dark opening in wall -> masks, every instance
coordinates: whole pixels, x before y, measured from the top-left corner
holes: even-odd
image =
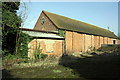
[[[116,44],[116,40],[113,40],[113,44]]]
[[[42,24],[44,24],[45,21],[44,18],[42,18],[41,23]]]

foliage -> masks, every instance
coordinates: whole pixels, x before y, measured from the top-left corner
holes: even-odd
[[[17,56],[9,54],[8,54],[2,58],[4,59],[2,60],[13,60],[19,58]]]
[[[37,79],[42,78],[49,78],[47,79],[52,78],[54,80],[56,78],[79,78],[79,76],[77,75],[72,74],[71,70],[72,71],[70,68],[64,67],[60,65],[54,65],[56,66],[52,65],[53,66],[48,65],[40,66],[32,65],[32,66],[28,64],[24,65],[20,66],[22,65],[18,66],[20,65],[14,66],[16,67],[8,70],[4,70],[2,71],[3,73],[3,78],[2,76],[3,79],[7,77],[8,78],[17,78],[15,77],[20,78],[39,78]],[[86,79],[81,79],[80,77],[80,80],[84,80]],[[11,75],[13,76],[8,76]],[[10,75],[7,75],[8,74]]]
[[[53,70],[53,72],[57,73],[61,73],[63,71],[59,70]]]
[[[29,34],[22,33],[20,35],[20,40],[18,50],[18,54],[16,55],[12,53],[9,53],[10,52],[6,50],[2,51],[3,54],[8,53],[6,55],[3,55],[3,59],[6,60],[13,59],[11,60],[19,58],[29,59],[27,58],[28,50],[28,44],[31,40],[33,38],[28,35]]]
[[[58,35],[62,37],[65,37],[65,31],[60,29],[58,31]]]
[[[0,57],[2,54],[2,26],[1,28],[2,20],[2,8],[0,8]],[[2,3],[0,0],[0,5],[1,7]]]
[[[24,58],[28,57],[27,56],[28,50],[28,44],[32,38],[33,37],[31,37],[28,35],[24,33],[22,33],[20,28],[22,25],[21,23],[23,22],[22,17],[21,15],[18,16],[17,10],[19,10],[20,2],[3,2],[2,5],[2,33],[3,31],[2,40],[2,44],[5,44],[2,47],[3,51],[1,52],[3,52],[3,56],[8,56],[8,54],[14,55],[17,56]]]
[[[8,10],[12,12],[15,12],[15,14],[17,9],[18,11],[20,4],[20,2],[3,2],[2,4],[3,10]]]
[[[90,53],[88,52],[93,52],[97,50],[95,47],[91,46],[89,46],[87,52]]]
[[[42,50],[40,49],[40,45],[39,43],[37,47],[37,44],[35,50],[33,54],[34,54],[34,58],[37,60],[40,59],[40,54]]]
[[[29,34],[21,33],[20,36],[19,44],[18,51],[18,55],[22,57],[20,58],[26,58],[28,53],[28,48],[29,50],[28,45],[29,43],[33,38],[28,35]]]
[[[65,38],[66,31],[61,29],[58,30],[58,35]],[[66,41],[64,41],[64,46],[63,46],[65,50],[66,46]],[[65,52],[66,51],[62,52],[65,53]]]
[[[117,50],[118,48],[119,50],[119,47],[112,45],[107,45],[109,46],[104,46],[99,48],[98,50],[97,48],[97,51],[108,52],[112,51],[113,52]]]
[[[52,62],[56,61],[57,63],[59,60],[60,56],[54,55],[49,55],[49,56],[46,61]]]
[[[40,58],[43,60],[47,58],[48,55],[46,54],[40,54]]]
[[[4,53],[3,55],[12,54],[14,53],[16,44],[16,40],[17,32],[20,26],[21,26],[22,20],[20,16],[17,16],[17,10],[19,9],[20,3],[21,2],[3,2],[2,5],[2,33],[3,31],[2,36],[2,44],[5,44],[1,46],[3,47],[2,48]]]
[[[29,58],[25,58],[23,59],[23,58],[16,62],[18,64],[24,63],[28,63],[32,62]]]
[[[40,59],[44,60],[48,55],[46,54],[41,54],[42,50],[41,48],[40,50],[40,43],[37,45],[36,46],[34,53],[33,52],[35,60],[39,60]]]
[[[10,69],[5,70],[5,68],[2,72],[3,74],[3,78],[16,78],[14,77],[21,78],[52,78],[79,78],[81,80],[97,80],[101,79],[102,80],[110,78],[108,79],[114,78],[112,79],[116,79],[114,80],[119,79],[120,57],[120,55],[114,55],[114,52],[113,54],[105,55],[99,54],[101,55],[90,56],[92,57],[85,56],[85,58],[70,56],[63,56],[59,61],[59,65],[53,64],[51,65],[52,62],[48,62],[50,63],[46,65],[40,65],[40,63],[30,64],[29,63],[20,65],[15,65]],[[13,76],[8,76],[11,75]],[[40,74],[41,73],[43,74]],[[32,74],[34,75],[31,75]]]

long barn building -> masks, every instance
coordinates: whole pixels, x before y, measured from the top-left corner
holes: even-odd
[[[50,54],[50,48],[51,50],[52,48],[51,53],[57,54],[58,53],[62,55],[64,53],[68,54],[78,52],[85,52],[89,50],[90,48],[94,48],[96,49],[100,48],[102,44],[119,44],[119,40],[120,41],[116,35],[112,32],[110,31],[96,26],[86,23],[76,20],[66,17],[52,13],[46,11],[42,11],[42,12],[39,17],[35,25],[33,30],[44,31],[48,32],[52,32],[56,35],[60,37],[58,34],[62,34],[62,40],[63,38],[62,42],[58,43],[50,47],[49,47],[49,51],[48,51]],[[56,45],[60,46],[59,47],[58,51],[54,52],[54,51],[53,47]],[[46,43],[49,44],[51,45],[45,45],[48,46],[52,45],[52,43],[50,42]],[[40,40],[40,39],[41,38],[37,39]],[[42,48],[45,49],[47,48]],[[56,48],[58,48],[57,46]]]

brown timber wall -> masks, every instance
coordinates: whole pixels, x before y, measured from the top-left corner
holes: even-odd
[[[108,44],[108,38],[106,37],[104,37],[104,44]]]
[[[65,39],[66,43],[66,53],[68,53],[69,55],[69,53],[84,52],[88,51],[92,48],[93,48],[97,49],[101,47],[102,44],[113,44],[113,40],[116,40],[116,45],[119,41],[118,40],[106,37],[91,35],[78,33],[76,32],[66,31]]]
[[[66,42],[66,53],[72,53],[73,52],[72,47],[73,49],[72,44],[73,46],[72,41],[73,41],[72,38],[73,40],[72,36],[73,38],[72,32],[66,32],[65,40]]]
[[[82,51],[82,49],[80,45],[82,45],[81,40],[81,34],[80,34],[73,32],[73,40],[72,38],[73,42],[72,40],[73,44],[72,42],[73,46],[72,45],[73,48],[73,52],[78,52]]]
[[[92,47],[91,40],[92,42],[91,37],[91,35],[88,35],[84,34],[85,36],[84,40],[85,38],[85,47],[84,51],[88,51],[86,50],[90,49],[91,45]]]
[[[40,53],[44,54],[48,54],[48,56],[51,55],[62,56],[63,50],[63,40],[59,40],[45,39],[34,39],[29,43],[29,47],[30,49],[29,50],[28,57],[33,58],[34,58],[34,52],[36,48],[37,45],[38,47],[40,43],[40,49],[42,49],[42,52]]]
[[[82,53],[85,49],[85,35],[83,34],[81,34],[81,45],[80,45],[82,49]]]
[[[120,40],[117,40],[117,44],[120,44]]]
[[[58,30],[57,29],[55,26],[46,15],[42,12],[35,25],[34,29],[37,30],[50,31],[52,32],[53,30],[53,32]],[[45,22],[44,20],[44,24],[41,23],[41,22],[44,17]]]

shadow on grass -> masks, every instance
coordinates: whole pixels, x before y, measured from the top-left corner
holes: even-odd
[[[15,80],[15,79],[13,79],[13,76],[11,75],[9,70],[4,69],[2,70],[2,80],[9,80],[9,79]],[[17,80],[17,79],[16,80]]]
[[[108,79],[112,80],[110,79],[115,80],[120,80],[120,55],[118,55],[114,53],[109,53],[111,54],[105,53],[107,54],[95,55],[94,55],[90,57],[86,57],[84,56],[83,58],[71,56],[65,55],[67,56],[62,56],[59,62],[60,65],[71,68],[72,70],[73,68],[73,73],[76,74],[77,74],[81,77],[83,77],[87,79],[98,80]]]

